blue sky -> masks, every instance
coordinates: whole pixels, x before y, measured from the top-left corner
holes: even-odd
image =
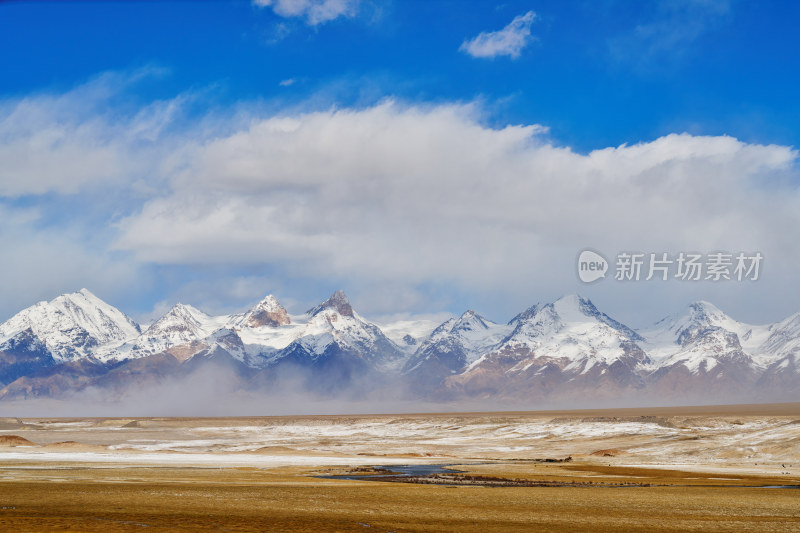
[[[787,1],[706,0],[530,2],[406,2],[383,0],[280,0],[273,2],[0,2],[0,137],[0,214],[4,219],[0,240],[6,259],[0,273],[10,286],[0,306],[0,320],[36,301],[85,286],[133,316],[153,316],[179,299],[214,313],[239,309],[271,291],[297,312],[342,286],[364,314],[456,312],[473,307],[501,321],[531,304],[578,290],[622,320],[651,320],[699,297],[712,300],[735,317],[755,321],[776,320],[800,309],[794,300],[798,196],[797,147],[800,130],[798,23],[800,4]],[[570,269],[577,251],[588,246],[611,254],[628,249],[657,252],[763,250],[769,269],[758,283],[578,284]]]
[[[310,26],[300,17],[283,17],[247,2],[12,2],[2,5],[2,46],[13,52],[0,57],[4,95],[21,96],[34,92],[67,90],[105,71],[123,71],[147,65],[162,67],[168,74],[142,91],[141,98],[168,97],[189,90],[213,90],[216,105],[264,99],[297,102],[321,92],[335,104],[369,103],[387,95],[432,102],[483,98],[492,105],[497,122],[548,124],[555,139],[583,150],[648,140],[677,130],[701,134],[729,134],[746,141],[797,145],[799,104],[796,97],[800,57],[794,53],[800,9],[796,2],[753,2],[718,0],[677,0],[660,2],[359,2],[357,14]],[[461,42],[482,32],[501,29],[515,17],[530,11],[537,13],[531,28],[532,38],[516,60],[505,57],[479,61],[458,50]],[[289,87],[279,86],[281,80],[298,80]]]

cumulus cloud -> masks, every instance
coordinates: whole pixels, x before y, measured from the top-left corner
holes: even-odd
[[[278,15],[282,17],[293,17],[304,18],[307,24],[314,26],[331,21],[340,17],[354,17],[358,10],[359,0],[253,0],[253,4],[260,7],[270,7]]]
[[[614,251],[744,250],[767,249],[772,262],[800,260],[790,236],[780,230],[800,224],[800,194],[784,179],[793,169],[798,153],[786,146],[746,144],[734,138],[674,134],[636,145],[613,147],[582,154],[548,141],[545,128],[535,125],[489,128],[481,122],[480,111],[471,105],[409,106],[388,102],[368,108],[333,110],[264,118],[235,133],[185,147],[176,158],[171,190],[146,202],[139,212],[120,221],[117,248],[133,253],[140,261],[167,264],[277,264],[299,277],[356,280],[359,286],[442,284],[465,290],[530,298],[530,294],[569,291],[574,285],[573,261],[577,250],[587,246]]]
[[[129,75],[107,74],[63,94],[58,95],[44,94],[0,101],[0,182],[0,197],[15,197],[32,194],[37,195],[53,192],[64,194],[76,193],[87,186],[132,180],[151,171],[147,163],[155,159],[150,152],[157,149],[157,141],[179,106],[178,100],[151,104],[126,113],[113,109],[109,102],[126,87],[149,73],[147,68]]]
[[[545,126],[530,124],[490,127],[481,106],[469,104],[412,105],[389,101],[366,107],[272,113],[244,104],[228,115],[218,112],[172,125],[178,101],[159,102],[121,115],[90,102],[110,98],[101,91],[96,96],[40,96],[4,104],[5,116],[31,117],[6,121],[1,149],[13,160],[12,144],[25,139],[34,159],[63,158],[51,176],[21,162],[0,181],[0,245],[6,256],[0,277],[15,280],[0,308],[10,314],[38,299],[86,286],[97,291],[134,290],[136,282],[169,272],[169,286],[159,298],[197,304],[212,312],[251,303],[269,292],[295,297],[301,310],[333,288],[347,288],[361,313],[430,312],[450,308],[454,298],[495,318],[505,318],[535,302],[579,290],[613,314],[646,296],[660,314],[698,298],[710,299],[732,313],[747,307],[785,313],[798,310],[785,289],[794,283],[800,252],[787,229],[800,225],[797,152],[786,146],[749,144],[727,136],[668,135],[650,141],[580,153],[552,141]],[[578,284],[573,266],[577,252],[588,246],[603,252],[761,251],[765,258],[763,278],[752,285],[672,283],[627,285],[609,280],[587,287]],[[80,158],[66,158],[57,144],[31,142],[53,127],[67,127],[66,139],[90,139],[81,145],[88,177],[80,173]],[[94,150],[114,153],[114,172],[91,171]],[[757,311],[736,318],[761,320]]]
[[[150,190],[158,190],[162,182],[158,167],[167,160],[173,144],[182,141],[170,125],[182,104],[182,98],[130,107],[119,99],[135,83],[159,74],[158,69],[146,68],[126,73],[107,73],[62,94],[34,94],[27,97],[0,101],[0,246],[4,260],[0,262],[0,277],[5,283],[0,309],[0,317],[7,317],[38,300],[87,287],[110,299],[130,297],[150,281],[144,267],[106,249],[111,236],[110,220],[137,207]]]
[[[0,277],[3,281],[3,297],[0,303],[0,322],[40,300],[49,300],[61,293],[74,291],[86,287],[111,302],[117,303],[138,293],[149,281],[148,275],[141,269],[141,265],[126,260],[88,242],[85,234],[77,228],[66,226],[56,228],[43,226],[41,210],[13,208],[0,204],[0,248],[4,259],[0,263]]]
[[[515,58],[519,57],[521,50],[531,41],[531,26],[536,16],[533,10],[514,18],[507,26],[500,30],[492,32],[483,32],[472,39],[463,42],[459,49],[477,58],[492,58],[505,55]]]

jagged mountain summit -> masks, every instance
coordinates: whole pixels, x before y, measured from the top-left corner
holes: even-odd
[[[265,367],[291,355],[299,363],[313,362],[335,347],[352,353],[365,360],[375,361],[388,356],[395,359],[399,356],[396,346],[386,338],[378,327],[366,321],[354,312],[345,294],[338,290],[326,301],[303,314],[292,317],[273,295],[269,295],[245,313],[232,315],[211,316],[189,305],[177,304],[137,337],[115,346],[105,346],[97,356],[104,361],[117,361],[145,357],[161,353],[168,353],[183,361],[211,349],[218,338],[223,337],[238,348],[230,356],[251,367]]]
[[[144,330],[126,315],[84,289],[25,309],[0,326],[0,398],[40,396],[66,396],[87,388],[116,391],[184,378],[206,367],[233,373],[243,389],[279,389],[291,375],[301,389],[324,395],[348,394],[362,397],[383,390],[400,390],[410,398],[448,401],[480,398],[541,403],[568,400],[643,398],[705,401],[794,399],[800,390],[800,312],[776,324],[756,326],[736,321],[708,302],[697,302],[639,332],[598,310],[592,302],[575,294],[531,306],[505,324],[496,323],[471,310],[437,325],[410,319],[380,326],[361,317],[341,290],[303,314],[291,315],[271,294],[240,314],[213,316],[189,305],[177,304]]]
[[[509,323],[512,329],[509,335],[456,375],[450,377],[444,383],[446,390],[461,396],[475,396],[510,397],[522,395],[544,398],[559,396],[566,390],[570,397],[577,389],[582,391],[597,388],[600,395],[618,395],[624,388],[640,389],[643,385],[636,371],[637,366],[649,361],[639,344],[643,340],[636,332],[602,313],[589,301],[575,295],[570,295],[550,303],[537,304],[516,316]]]
[[[62,295],[49,302],[42,301],[20,312],[4,323],[0,325],[0,346],[10,342],[19,343],[24,338],[44,346],[55,362],[65,362],[88,357],[100,348],[129,340],[141,334],[140,326],[120,311],[97,297],[85,288],[75,293]]]
[[[346,295],[341,290],[337,290],[325,301],[317,306],[307,311],[306,315],[315,316],[326,311],[333,311],[342,316],[352,317],[354,316],[354,312]]]
[[[447,377],[468,367],[488,351],[500,343],[512,330],[512,325],[497,324],[479,315],[474,310],[469,310],[456,319],[451,319],[438,326],[416,351],[405,365],[404,372],[413,377],[417,389],[436,386]]]
[[[273,295],[268,295],[254,307],[243,315],[240,320],[234,320],[233,325],[240,328],[257,328],[265,326],[274,327],[289,325],[291,320],[286,310]]]
[[[775,349],[766,344],[772,326],[756,326],[736,321],[709,302],[699,301],[688,305],[682,312],[659,321],[653,328],[641,333],[648,339],[644,346],[652,358],[650,379],[655,383],[653,389],[659,394],[673,395],[680,394],[693,394],[694,390],[701,388],[720,396],[733,397],[736,391],[747,391],[761,388],[756,385],[779,354]]]
[[[189,305],[177,304],[143,331],[133,321],[130,331],[112,336],[116,329],[91,344],[74,342],[83,352],[72,351],[73,358],[91,361],[93,373],[97,365],[107,365],[116,384],[126,373],[125,368],[135,369],[135,374],[148,381],[158,380],[158,374],[165,372],[165,356],[181,365],[194,366],[222,361],[252,375],[254,380],[263,378],[263,369],[275,373],[279,368],[292,367],[314,375],[316,380],[328,389],[346,386],[356,378],[396,372],[407,354],[385,336],[379,327],[357,315],[343,291],[336,291],[329,299],[301,315],[291,316],[273,295],[269,295],[243,314],[211,316]],[[36,319],[23,322],[18,315],[2,327],[17,337],[7,335],[0,347],[0,372],[3,358],[8,362],[4,389],[0,394],[13,395],[15,379],[24,377],[22,390],[26,394],[37,388],[29,384],[41,371],[65,361],[53,357],[48,347],[29,331],[20,329]],[[94,316],[102,312],[114,316],[123,315],[95,297],[95,309],[85,309],[83,314]],[[48,332],[43,338],[57,338],[61,330],[51,322],[41,321],[36,329]],[[63,341],[56,349],[63,350],[72,344]],[[103,383],[104,376],[99,376],[93,383]],[[55,299],[57,303],[75,294]],[[19,353],[29,354],[20,361]]]

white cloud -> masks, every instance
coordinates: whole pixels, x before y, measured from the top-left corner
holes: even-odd
[[[331,21],[340,17],[352,17],[356,15],[360,0],[253,0],[253,4],[262,7],[271,7],[276,14],[282,17],[295,17],[304,18],[307,24],[314,26]]]
[[[146,68],[127,76],[107,74],[61,95],[35,95],[21,99],[0,101],[0,197],[14,197],[32,194],[37,195],[52,192],[65,194],[75,193],[90,185],[118,183],[152,173],[147,161],[153,160],[151,152],[160,149],[156,141],[177,110],[180,100],[155,103],[125,115],[107,108],[109,100],[115,96],[127,85],[148,74]]]
[[[786,312],[798,310],[792,298],[800,252],[790,230],[800,225],[797,152],[786,146],[748,144],[727,136],[668,135],[651,141],[581,153],[553,144],[542,125],[487,126],[477,105],[406,106],[392,101],[369,107],[265,115],[262,107],[240,105],[228,115],[208,115],[176,127],[172,118],[181,100],[161,102],[123,116],[90,102],[109,98],[102,90],[79,88],[83,95],[39,96],[4,104],[1,146],[15,173],[0,173],[0,248],[4,254],[0,279],[11,280],[0,309],[10,313],[38,299],[86,286],[103,294],[129,294],[142,279],[170,270],[164,299],[185,298],[212,311],[253,302],[269,291],[297,297],[301,308],[331,288],[347,288],[361,312],[439,311],[458,299],[496,319],[565,292],[582,291],[614,314],[632,301],[668,301],[676,307],[703,297],[731,312],[751,307]],[[753,285],[671,283],[628,285],[607,281],[588,287],[577,284],[573,263],[577,252],[587,246],[610,255],[620,251],[761,251],[765,257],[764,278]],[[63,127],[65,140],[81,139],[80,149],[68,157],[58,143],[34,143],[46,130]],[[28,164],[15,160],[14,142],[36,154]],[[105,172],[94,153],[113,153],[113,172]],[[40,171],[39,160],[54,160],[52,174]],[[736,318],[761,320],[756,313]]]
[[[421,287],[427,284],[510,298],[521,308],[535,298],[575,290],[573,263],[576,252],[589,245],[602,251],[762,250],[774,266],[797,264],[800,256],[791,234],[782,230],[800,225],[800,194],[783,180],[797,162],[797,153],[789,147],[747,144],[730,137],[669,135],[650,142],[597,150],[584,155],[549,143],[540,125],[487,128],[473,106],[406,107],[392,102],[364,109],[345,109],[266,118],[232,134],[188,146],[178,155],[171,190],[145,203],[140,212],[121,221],[117,248],[134,253],[139,261],[169,264],[274,264],[300,278],[346,280],[357,286]]]
[[[149,191],[158,191],[162,183],[158,167],[167,160],[174,144],[183,142],[171,125],[183,102],[183,97],[142,106],[126,106],[123,96],[133,83],[160,73],[157,69],[146,68],[124,74],[108,73],[62,94],[37,94],[22,98],[0,101],[0,247],[4,259],[0,263],[0,278],[4,283],[3,297],[0,303],[0,317],[7,317],[40,299],[50,299],[59,294],[86,287],[109,299],[135,296],[150,279],[142,265],[107,250],[112,232],[109,228],[113,219],[138,207]]]
[[[85,286],[108,301],[119,305],[120,301],[140,293],[142,288],[151,281],[139,264],[134,263],[87,242],[86,235],[78,228],[63,225],[57,228],[43,227],[41,210],[13,208],[0,205],[0,248],[4,259],[0,262],[0,278],[3,284],[3,297],[0,301],[0,322],[40,300],[49,300],[61,293],[76,291]]]
[[[292,78],[288,78],[290,79],[285,79],[279,82],[280,87],[288,87],[296,83],[296,79]]]
[[[519,57],[521,51],[529,42],[531,38],[531,33],[530,29],[536,15],[532,10],[516,17],[505,27],[501,30],[493,32],[483,32],[472,39],[463,42],[459,49],[474,57],[481,58],[493,58],[498,56],[505,55],[515,58]]]

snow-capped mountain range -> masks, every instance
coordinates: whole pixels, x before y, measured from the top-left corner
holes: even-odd
[[[244,387],[275,387],[288,368],[305,376],[305,384],[317,393],[334,394],[352,386],[377,388],[395,386],[414,398],[448,400],[484,398],[541,401],[637,398],[723,401],[796,399],[800,389],[800,313],[774,324],[755,326],[736,321],[708,302],[698,302],[642,331],[635,331],[598,310],[590,301],[574,295],[530,307],[505,324],[495,323],[470,310],[439,325],[421,320],[408,320],[380,326],[359,316],[341,290],[302,315],[292,315],[271,295],[240,315],[211,316],[189,305],[178,304],[146,328],[84,289],[27,308],[0,325],[0,399],[47,395],[66,395],[86,387],[136,386],[138,380],[161,380],[188,373],[205,364],[222,364],[235,369]]]

